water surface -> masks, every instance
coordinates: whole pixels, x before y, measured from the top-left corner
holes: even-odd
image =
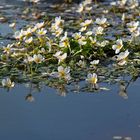
[[[29,139],[36,140],[41,139],[54,140],[58,139],[65,140],[72,140],[70,139],[79,140],[84,140],[86,139],[91,140],[95,139],[100,140],[112,140],[112,136],[131,136],[134,140],[138,140],[140,136],[140,113],[139,109],[140,103],[140,96],[139,92],[140,88],[140,79],[130,86],[128,92],[128,99],[126,100],[119,96],[117,92],[119,86],[111,86],[111,90],[109,91],[98,93],[70,93],[65,97],[58,96],[58,92],[53,89],[46,87],[41,92],[37,92],[33,94],[35,101],[30,103],[25,100],[25,96],[29,93],[29,89],[28,89],[21,85],[17,86],[9,92],[5,92],[7,91],[2,89],[0,91],[0,130],[0,138],[7,140],[13,139],[18,140],[18,139],[22,140]]]
[[[137,79],[137,81],[130,84],[127,90],[128,98],[129,99],[125,99],[119,95],[119,85],[117,84],[113,85],[101,84],[109,87],[111,89],[108,91],[102,91],[98,93],[92,93],[78,92],[80,93],[69,92],[67,96],[63,97],[59,96],[59,92],[54,89],[47,87],[42,87],[40,93],[38,90],[32,94],[35,99],[33,102],[29,102],[24,98],[30,93],[30,89],[23,84],[19,84],[8,92],[4,89],[0,88],[0,139],[5,140],[70,140],[112,140],[113,136],[132,137],[133,140],[140,140],[140,134],[140,93],[139,94],[140,87],[140,79]],[[0,23],[0,34],[3,36],[10,36],[13,31],[9,28],[8,23]],[[1,6],[5,4],[13,5],[18,3],[14,1],[2,0]],[[18,28],[20,28],[26,24],[31,21],[18,20]],[[12,40],[8,39],[1,39],[0,41],[1,45],[6,44]],[[12,21],[11,14],[8,14],[12,11],[7,11],[6,17],[7,16],[10,18],[9,23]],[[5,6],[4,9],[2,7],[2,12],[6,11]],[[17,2],[21,5],[21,0]],[[13,10],[13,12],[17,12]]]

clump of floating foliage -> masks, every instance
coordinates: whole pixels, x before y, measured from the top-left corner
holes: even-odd
[[[65,17],[58,16],[49,18],[34,24],[29,25],[21,30],[14,33],[15,41],[1,48],[0,49],[1,56],[0,61],[1,64],[0,71],[2,86],[12,88],[16,83],[20,83],[32,81],[33,83],[42,84],[52,87],[61,89],[65,86],[77,85],[78,82],[83,81],[87,83],[88,87],[82,87],[81,90],[88,90],[92,91],[104,89],[100,87],[100,82],[107,82],[111,83],[121,81],[123,76],[129,76],[135,79],[139,75],[140,55],[140,11],[139,2],[136,0],[120,0],[109,3],[111,4],[93,2],[90,0],[85,0],[79,4],[75,4],[71,11],[77,16],[72,19],[74,20],[69,19],[65,20]],[[9,26],[12,27],[16,27],[15,22]]]

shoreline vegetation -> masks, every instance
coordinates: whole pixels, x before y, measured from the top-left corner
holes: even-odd
[[[14,33],[13,38],[15,39],[11,43],[1,47],[0,50],[1,55],[0,62],[1,65],[0,70],[0,74],[1,86],[9,89],[14,87],[18,83],[23,83],[30,82],[39,85],[46,85],[60,90],[60,92],[65,93],[67,89],[73,85],[76,92],[82,91],[93,92],[104,90],[110,90],[105,87],[101,87],[99,83],[106,82],[110,84],[115,83],[119,83],[123,88],[121,93],[124,93],[124,97],[126,97],[126,91],[130,83],[136,80],[139,76],[140,68],[139,69],[140,61],[140,11],[139,2],[136,0],[119,0],[114,2],[106,3],[93,2],[90,0],[85,0],[78,4],[72,4],[72,6],[68,5],[69,9],[63,9],[64,16],[61,14],[57,16],[48,16],[50,12],[44,13],[37,8],[41,1],[37,0],[30,0],[32,8],[24,9],[22,17],[26,18],[28,14],[36,12],[38,9],[40,13],[35,15],[38,22],[33,22],[30,24],[17,31],[16,30],[16,22],[9,23],[9,27],[13,29]],[[79,85],[80,81],[84,81],[84,86]],[[38,21],[39,14],[42,16]],[[57,6],[54,8],[62,9]]]

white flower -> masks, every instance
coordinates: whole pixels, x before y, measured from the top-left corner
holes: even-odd
[[[31,28],[32,33],[36,32],[37,29],[41,29],[39,28],[38,28],[35,26]]]
[[[101,18],[97,18],[95,22],[95,23],[99,25],[103,25],[106,24],[107,20],[108,19],[103,17]]]
[[[91,36],[93,32],[92,31],[88,31],[84,34],[87,36]]]
[[[119,38],[116,42],[116,44],[112,46],[112,49],[115,50],[115,53],[118,54],[123,46],[123,41],[120,39]]]
[[[43,28],[37,30],[37,35],[42,36],[46,34],[47,32],[47,30]]]
[[[139,1],[137,0],[128,0],[128,7],[131,9],[133,9],[139,6]]]
[[[70,80],[71,79],[70,72],[70,67],[68,67],[64,68],[63,66],[59,66],[58,69],[58,77],[60,78],[64,78],[66,80]]]
[[[85,6],[92,3],[92,0],[84,0],[83,3],[84,7]]]
[[[34,26],[38,29],[39,29],[43,27],[45,23],[43,22],[39,22],[41,23],[38,23]]]
[[[79,60],[79,62],[77,62],[77,65],[82,68],[84,68],[86,64],[85,65],[85,61]]]
[[[14,35],[15,38],[18,39],[22,39],[22,38],[24,35],[24,31],[22,30],[20,31],[16,31]]]
[[[98,80],[97,78],[97,74],[95,73],[91,74],[90,72],[87,76],[86,82],[87,81],[92,84],[96,84]]]
[[[80,26],[85,27],[85,26],[89,26],[92,22],[92,18],[91,20],[85,20],[84,22],[80,23]]]
[[[56,52],[53,56],[57,58],[58,59],[58,63],[63,62],[67,57],[67,53],[62,54],[62,51],[57,51],[59,52]]]
[[[59,29],[59,31],[64,29],[62,29],[62,26],[64,22],[64,20],[62,20],[60,16],[55,18],[55,22],[51,24],[51,31],[53,32],[57,32]]]
[[[104,28],[100,26],[98,27],[94,27],[93,29],[93,33],[96,35],[102,35],[103,33]]]
[[[11,53],[13,44],[9,44],[5,47],[3,47],[3,52],[9,54]]]
[[[46,52],[45,48],[41,48],[40,53],[45,53]]]
[[[129,51],[127,49],[125,52],[121,52],[118,56],[117,54],[117,59],[118,61],[124,59],[129,55]]]
[[[64,20],[61,19],[61,16],[57,17],[55,19],[55,25],[59,26],[64,23]]]
[[[89,12],[90,11],[92,10],[92,7],[88,7],[90,6],[86,7],[85,6],[85,11]]]
[[[132,34],[131,33],[132,37],[138,37],[140,34],[140,27],[138,27]]]
[[[84,8],[83,4],[79,4],[79,6],[76,12],[80,13],[83,12]]]
[[[120,6],[124,6],[126,4],[127,0],[120,0],[116,2],[118,3],[117,4]]]
[[[85,20],[84,22],[80,23],[81,29],[78,31],[82,32],[86,30],[88,26],[92,23],[92,20]]]
[[[40,54],[36,54],[38,55],[34,54],[33,57],[33,61],[36,63],[41,63],[44,59],[44,57]]]
[[[80,32],[76,33],[75,33],[71,36],[74,37],[75,41],[76,39],[80,45],[84,45],[88,42],[86,42],[86,38],[80,34],[82,33]]]
[[[129,51],[127,50],[124,52],[122,52],[118,55],[117,56],[118,65],[122,65],[121,66],[125,64],[126,62],[126,58],[128,57],[129,53]]]
[[[92,45],[96,44],[97,40],[95,36],[94,40],[92,37],[89,37],[90,40]]]
[[[81,32],[77,32],[79,33],[75,33],[71,36],[76,40],[77,40],[81,38],[82,37]]]
[[[15,83],[10,80],[10,78],[5,78],[7,79],[3,79],[2,82],[2,86],[5,87],[10,88],[14,87]]]
[[[25,37],[26,36],[27,36],[31,34],[32,32],[32,28],[29,27],[26,31],[23,32]]]
[[[105,40],[101,42],[97,42],[96,45],[101,47],[105,47],[109,42],[108,40]]]
[[[58,37],[63,33],[63,29],[61,28],[56,29],[58,30],[54,30],[56,31],[52,34],[55,35],[57,37]]]
[[[34,61],[34,58],[30,56],[26,56],[28,57],[23,61],[26,63],[30,63]]]
[[[127,24],[128,29],[131,33],[135,31],[139,25],[139,21],[130,21],[132,22],[128,23]]]
[[[51,26],[51,32],[55,32],[58,28],[61,28],[54,23],[52,23]]]
[[[25,43],[29,44],[32,43],[33,39],[33,37],[29,37],[31,38],[25,39]]]
[[[59,57],[62,53],[62,51],[59,51],[57,52],[52,56]]]
[[[67,32],[65,32],[63,37],[61,38],[61,42],[62,42],[68,39],[67,34]]]
[[[108,14],[109,12],[109,10],[105,9],[107,10],[103,10],[103,12],[104,14]]]
[[[65,32],[65,34],[61,39],[59,45],[61,47],[70,47],[69,40],[67,36],[67,32]]]
[[[87,43],[84,36],[82,36],[79,40],[78,38],[78,43],[81,45],[85,45]]]
[[[9,27],[14,28],[16,25],[16,23],[14,22],[10,24],[9,23]]]
[[[94,60],[90,62],[91,65],[96,66],[98,63],[99,65],[99,60]]]
[[[82,27],[79,31],[81,32],[84,32],[87,28],[87,26]]]

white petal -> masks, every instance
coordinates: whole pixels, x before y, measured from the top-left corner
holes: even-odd
[[[70,67],[66,67],[65,69],[65,73],[67,73],[67,75],[70,71]]]
[[[63,66],[59,66],[58,68],[58,72],[64,71],[64,70]]]
[[[67,55],[67,53],[64,53],[61,57],[62,61],[64,59],[66,59]]]
[[[114,50],[116,50],[117,46],[118,45],[113,45],[112,48]]]
[[[97,74],[95,73],[94,72],[92,76],[97,79]]]
[[[3,79],[2,81],[2,85],[5,86],[6,84],[6,79]]]
[[[118,62],[118,65],[123,66],[126,62],[126,60],[122,60]]]
[[[87,75],[88,80],[89,79],[91,79],[93,75],[90,73]]]
[[[120,51],[120,49],[116,49],[115,53],[118,54]]]
[[[59,51],[55,53],[54,56],[57,57],[63,52],[61,51]]]

